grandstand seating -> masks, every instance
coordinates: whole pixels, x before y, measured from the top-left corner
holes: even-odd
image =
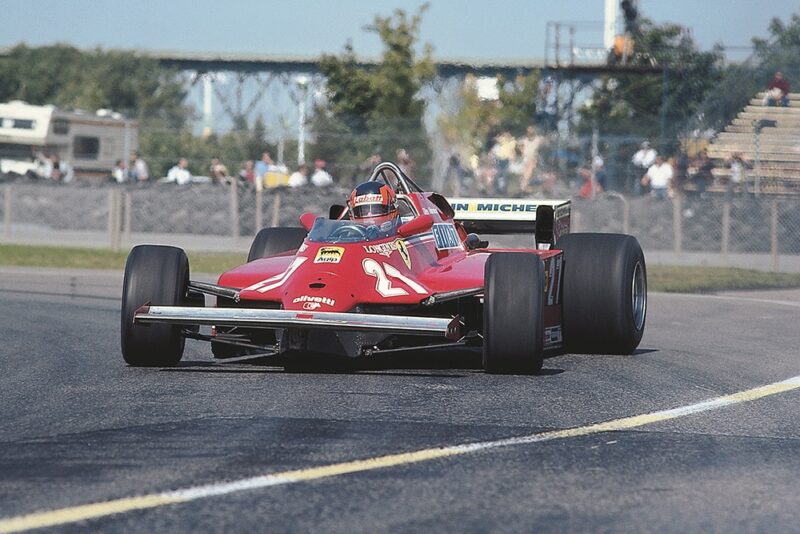
[[[788,107],[771,107],[762,103],[766,93],[758,93],[726,128],[715,137],[708,146],[708,153],[715,163],[714,175],[721,181],[726,181],[731,172],[726,161],[733,153],[740,152],[749,161],[752,167],[748,172],[748,187],[752,192],[758,173],[760,193],[800,193],[800,93],[790,93]],[[756,169],[756,132],[755,123],[761,119],[775,120],[777,125],[763,127],[758,137],[759,149],[758,153],[759,165]]]

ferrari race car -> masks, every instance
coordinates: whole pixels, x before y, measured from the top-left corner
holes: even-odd
[[[624,234],[569,233],[570,202],[521,199],[446,199],[437,193],[425,192],[390,161],[377,165],[368,181],[387,186],[396,196],[397,218],[391,223],[367,226],[358,221],[351,206],[333,205],[327,217],[306,213],[300,217],[301,227],[263,228],[254,239],[246,263],[222,274],[215,285],[191,280],[187,256],[181,248],[143,244],[132,249],[127,261],[122,295],[121,344],[123,359],[132,366],[172,366],[181,360],[186,338],[209,341],[217,359],[269,354],[283,366],[307,358],[367,358],[384,353],[416,352],[443,347],[481,346],[485,371],[503,373],[535,373],[541,368],[544,356],[565,352],[629,354],[639,345],[645,326],[647,297],[645,259],[636,238]],[[530,250],[491,248],[478,234],[527,234],[534,237]],[[216,298],[216,306],[205,306],[206,295]]]

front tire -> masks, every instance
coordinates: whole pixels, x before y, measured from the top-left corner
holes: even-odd
[[[495,253],[490,256],[486,263],[484,276],[483,343],[483,366],[488,373],[536,373],[541,369],[543,361],[543,310],[544,266],[538,255],[527,253]]]
[[[255,260],[271,256],[282,252],[291,251],[296,251],[302,244],[308,233],[304,228],[298,227],[278,227],[276,228],[265,228],[259,231],[252,244],[247,259],[248,263]]]
[[[133,318],[136,310],[144,304],[167,306],[186,305],[188,297],[189,269],[188,258],[183,250],[175,247],[151,245],[141,245],[133,248],[127,259],[123,285],[121,320],[121,350],[125,362],[132,366],[149,366],[160,367],[173,366],[179,362],[183,354],[185,339],[181,332],[181,327],[166,324],[134,325]]]
[[[565,235],[556,244],[555,248],[563,250],[563,335],[567,352],[579,353],[631,354],[641,342],[646,320],[647,291],[645,258],[638,242],[633,236],[618,234],[579,233]]]

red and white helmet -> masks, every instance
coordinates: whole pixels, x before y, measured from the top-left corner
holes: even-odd
[[[369,225],[373,224],[380,225],[397,217],[397,206],[396,195],[392,188],[382,182],[366,182],[357,186],[352,192],[348,200],[351,219],[357,222]]]

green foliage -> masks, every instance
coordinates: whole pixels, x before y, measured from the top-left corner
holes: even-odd
[[[782,70],[789,80],[800,82],[800,14],[794,14],[787,24],[776,18],[771,21],[769,28],[770,35],[767,39],[753,38],[754,54],[746,61],[740,64],[726,66],[723,77],[719,84],[720,90],[709,92],[705,101],[699,109],[697,127],[701,129],[708,128],[721,130],[740,112],[757,93],[764,90],[776,71]]]
[[[373,153],[379,152],[384,159],[394,159],[396,149],[406,148],[421,168],[425,168],[430,160],[430,150],[423,122],[424,104],[419,92],[424,83],[432,79],[435,72],[430,47],[426,46],[420,55],[415,50],[423,13],[428,8],[426,3],[411,17],[398,8],[391,17],[376,16],[368,30],[376,33],[383,43],[381,59],[375,67],[367,69],[359,66],[352,46],[347,44],[340,56],[324,55],[321,60],[321,71],[327,78],[326,103],[316,106],[311,128],[316,135],[316,141],[309,152],[320,158],[336,162],[335,173],[348,174]]]
[[[671,24],[658,25],[644,18],[634,39],[635,50],[630,63],[642,65],[653,64],[663,67],[666,74],[618,74],[605,76],[591,97],[580,111],[581,119],[578,126],[580,132],[588,134],[596,125],[603,134],[633,135],[642,138],[657,139],[663,135],[667,140],[674,139],[696,112],[708,94],[718,90],[722,75],[722,51],[717,47],[708,52],[699,50],[691,34],[679,25]]]
[[[53,104],[66,109],[82,109],[93,110],[104,108],[122,112],[135,119],[155,121],[172,128],[182,128],[192,113],[184,104],[186,93],[184,81],[176,71],[162,68],[156,60],[137,56],[133,53],[105,51],[98,49],[91,52],[83,52],[71,46],[61,45],[33,48],[18,44],[0,62],[0,101],[19,99],[35,105]]]
[[[525,76],[518,76],[512,82],[499,75],[498,79],[499,97],[497,101],[486,101],[479,99],[474,78],[468,78],[459,90],[458,112],[451,114],[446,113],[439,117],[439,125],[445,139],[451,146],[478,151],[491,131],[509,130],[513,134],[518,136],[524,134],[527,126],[533,124],[536,111],[536,98],[541,77],[539,72],[533,72]]]

